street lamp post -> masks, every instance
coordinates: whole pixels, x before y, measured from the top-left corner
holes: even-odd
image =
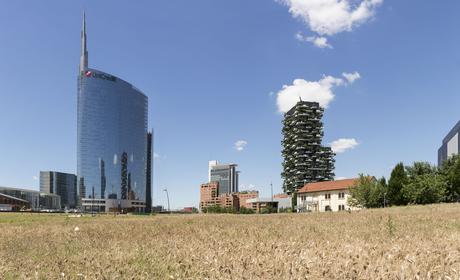
[[[273,185],[274,184],[270,183],[271,189],[271,200],[273,203]]]
[[[167,188],[164,188],[163,192],[164,191],[165,191],[167,196],[168,210],[169,213],[170,211],[170,205],[169,194]]]

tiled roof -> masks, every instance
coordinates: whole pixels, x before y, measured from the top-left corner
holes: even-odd
[[[307,184],[298,191],[298,193],[306,193],[317,192],[326,191],[337,190],[348,189],[349,187],[356,186],[359,179],[355,178],[353,179],[349,179],[333,181],[322,181],[324,182],[311,183]]]

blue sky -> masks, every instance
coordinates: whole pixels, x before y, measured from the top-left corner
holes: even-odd
[[[170,190],[172,208],[198,205],[200,184],[207,180],[207,162],[213,159],[240,164],[242,186],[258,189],[267,197],[272,181],[276,193],[281,191],[281,115],[277,102],[278,96],[298,78],[310,87],[326,76],[335,77],[332,87],[320,86],[319,91],[299,94],[333,94],[333,100],[328,100],[324,118],[325,132],[324,145],[339,139],[353,139],[359,144],[336,155],[336,177],[352,177],[362,172],[378,176],[387,175],[398,161],[410,163],[419,159],[436,163],[437,149],[446,133],[460,118],[460,32],[459,1],[384,0],[344,1],[350,4],[347,10],[339,0],[324,0],[327,9],[310,5],[312,0],[268,0],[136,1],[134,5],[124,1],[0,1],[0,156],[0,185],[38,189],[39,182],[36,178],[41,170],[76,172],[76,91],[82,9],[87,10],[89,65],[126,79],[149,95],[149,125],[155,129],[155,147],[154,204],[165,204],[164,186]],[[341,73],[359,73],[360,78],[350,83]],[[247,142],[242,152],[234,148],[239,139]],[[294,96],[301,88],[292,87]],[[352,13],[361,7],[360,13]]]

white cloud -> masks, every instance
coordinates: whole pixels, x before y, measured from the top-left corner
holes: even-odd
[[[234,147],[237,151],[243,151],[245,147],[248,143],[247,141],[243,140],[239,140],[235,142]]]
[[[312,31],[320,35],[326,35],[330,36],[345,31],[352,31],[353,28],[369,20],[374,16],[376,8],[382,4],[384,0],[298,0],[282,0],[282,2],[289,7],[289,11],[293,17],[301,19],[310,29]]]
[[[307,37],[298,32],[295,36],[297,40],[304,42],[308,42],[313,43],[316,47],[323,48],[332,48],[332,46],[328,43],[328,39],[325,37],[321,37],[313,36]]]
[[[301,19],[309,28],[313,32],[321,36],[319,37],[306,37],[309,38],[316,38],[321,40],[317,41],[311,39],[314,44],[319,47],[325,47],[327,40],[324,36],[330,36],[347,31],[352,31],[354,27],[364,23],[373,18],[376,10],[383,2],[383,0],[279,0],[277,1],[283,3],[289,7],[289,11],[294,18]]]
[[[292,85],[284,85],[282,89],[277,94],[277,104],[279,112],[287,112],[298,102],[300,97],[303,101],[318,102],[323,109],[328,107],[329,103],[333,100],[335,96],[332,90],[335,87],[345,85],[351,83],[349,79],[345,77],[346,80],[330,76],[324,76],[320,81],[307,81],[303,79],[295,79]],[[343,73],[349,75],[360,75],[356,72],[353,74]]]
[[[342,75],[348,82],[349,83],[351,84],[356,80],[361,78],[360,74],[357,72],[353,72],[355,73],[342,73]]]
[[[242,184],[242,186],[241,184],[239,188],[240,190],[241,191],[245,191],[254,190],[256,189],[255,185],[251,184]]]
[[[39,180],[38,176],[33,176],[33,180],[38,181]]]
[[[346,151],[346,150],[353,149],[357,146],[359,145],[359,144],[356,139],[352,138],[347,139],[343,138],[342,138],[330,143],[331,147],[331,149],[336,153],[342,153]]]

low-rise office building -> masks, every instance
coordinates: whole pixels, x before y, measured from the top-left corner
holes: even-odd
[[[144,213],[146,205],[145,201],[137,200],[116,199],[90,198],[83,198],[81,201],[82,211],[88,213],[112,212],[123,213]]]
[[[31,208],[30,202],[29,202],[25,200],[1,193],[0,194],[0,211],[14,211],[27,210]]]
[[[247,202],[248,199],[258,198],[259,196],[259,192],[257,191],[244,191],[242,192],[236,193],[238,197],[239,201],[239,207],[242,208],[242,207],[247,208],[251,208],[251,205],[248,203]]]
[[[0,193],[6,195],[29,202],[30,204],[30,210],[37,211],[46,209],[55,210],[61,210],[61,199],[59,195],[45,193],[33,190],[16,188],[4,187],[0,187]]]
[[[307,184],[297,192],[297,208],[298,212],[320,212],[333,211],[356,210],[348,204],[348,199],[350,196],[349,188],[357,186],[358,179],[349,179],[333,181],[326,181]]]

